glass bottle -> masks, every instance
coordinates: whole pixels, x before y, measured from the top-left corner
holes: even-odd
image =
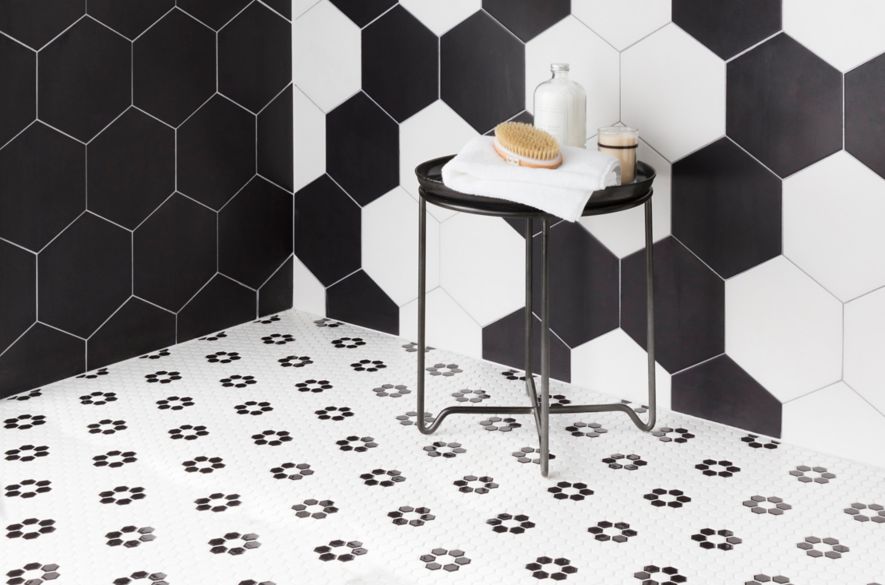
[[[586,114],[587,102],[586,93],[583,87],[569,78],[569,65],[565,63],[553,63],[551,67],[552,77],[536,87],[534,94],[534,125],[552,134],[561,145],[585,148],[586,144]]]

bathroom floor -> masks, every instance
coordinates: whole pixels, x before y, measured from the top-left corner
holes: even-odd
[[[541,479],[531,451],[537,444],[531,418],[452,417],[434,437],[421,436],[413,426],[415,346],[404,340],[292,311],[0,401],[0,488],[0,582],[8,584],[145,585],[504,583],[571,582],[589,585],[739,584],[862,585],[885,581],[885,472],[669,412],[661,412],[659,431],[646,435],[634,429],[622,414],[553,417],[551,478]],[[527,400],[517,372],[432,349],[428,354],[430,409],[461,400],[503,405]],[[554,383],[555,400],[602,401],[602,394]]]

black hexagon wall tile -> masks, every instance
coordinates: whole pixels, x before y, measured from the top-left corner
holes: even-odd
[[[227,23],[244,8],[250,3],[250,0],[178,0],[177,5],[182,9],[209,26],[217,30]]]
[[[131,44],[124,38],[89,18],[84,18],[40,51],[38,59],[38,114],[40,119],[85,142],[89,140],[131,104]],[[72,60],[78,63],[77,67],[69,66]]]
[[[171,311],[178,311],[217,271],[216,227],[217,221],[216,213],[178,193],[169,199],[134,232],[133,255],[134,262],[133,271],[134,294]]]
[[[291,194],[257,176],[237,194],[219,213],[219,270],[226,275],[253,288],[259,288],[290,254],[293,231],[293,198]]]
[[[399,181],[399,130],[396,122],[383,111],[363,93],[358,93],[328,114],[326,118],[326,165],[328,174],[352,197],[361,205],[366,205],[395,187]]]
[[[782,229],[781,180],[738,147],[730,139],[724,138],[675,163],[672,168],[672,232],[677,238],[723,277],[727,278],[781,254]]]
[[[882,89],[885,85],[885,55],[881,55],[845,74],[844,82],[845,90],[845,149],[885,179],[885,151],[881,148],[885,137],[885,102],[882,98]]]
[[[4,353],[0,357],[0,385],[3,389],[3,394],[8,395],[32,388],[82,372],[85,366],[85,341],[37,322]]]
[[[257,172],[269,180],[289,190],[293,190],[293,163],[294,159],[291,129],[293,125],[293,91],[291,85],[262,110],[258,116],[257,135]]]
[[[253,319],[256,315],[256,292],[222,275],[218,274],[189,301],[178,314],[178,324],[177,339],[179,343]]]
[[[142,33],[175,5],[175,0],[88,0],[87,13],[104,24],[130,39],[135,38]]]
[[[83,15],[85,11],[85,0],[47,0],[37,3],[26,0],[9,0],[0,7],[0,30],[37,50],[57,35]]]
[[[0,240],[0,272],[3,284],[0,288],[0,354],[36,320],[36,309],[33,301],[36,293],[36,260],[33,254],[6,242]]]
[[[727,134],[780,176],[785,177],[839,150],[842,146],[842,77],[840,72],[785,34],[780,34],[728,63],[727,68]]]
[[[222,206],[241,188],[248,182],[255,172],[255,119],[253,115],[223,96],[216,95],[183,124],[178,132],[177,156],[178,164],[178,189],[183,193],[216,210]]]
[[[571,0],[546,0],[542,3],[535,0],[483,0],[482,7],[524,42],[528,42],[537,35],[569,15],[571,8]]]
[[[392,334],[399,334],[399,308],[387,295],[364,271],[360,270],[337,283],[327,289],[327,315],[332,318]]]
[[[88,206],[90,210],[132,230],[174,190],[175,176],[175,135],[172,129],[137,110],[131,108],[91,141],[87,147],[87,170]]]
[[[525,365],[524,350],[524,309],[520,309],[482,329],[482,357],[487,360],[509,366],[518,370],[523,370]],[[567,382],[571,380],[571,351],[557,336],[551,335],[550,367],[552,378]],[[532,330],[532,368],[535,373],[540,373],[540,342],[541,320],[535,315]]]
[[[484,12],[477,12],[441,37],[440,50],[441,98],[479,132],[486,132],[498,123],[514,116],[523,110],[525,103],[524,70],[525,46],[506,29]]]
[[[175,344],[175,315],[139,299],[131,298],[87,340],[87,370],[93,370],[132,357],[147,353],[156,348]]]
[[[396,4],[396,0],[330,0],[333,4],[359,26],[362,27],[366,25]]]
[[[712,3],[701,0],[672,0],[672,17],[674,22],[723,59],[728,59],[779,31],[781,27],[781,0],[728,0]]]
[[[361,258],[361,209],[325,174],[299,191],[294,197],[294,249],[296,254],[309,270],[326,286],[330,285],[360,268]]]
[[[292,80],[291,25],[284,19],[260,3],[251,3],[218,33],[218,90],[253,112],[258,112]]]
[[[672,373],[723,353],[725,341],[724,318],[724,281],[707,267],[679,242],[671,237],[658,242],[654,246],[655,272],[654,276],[656,341],[656,360],[668,371]],[[641,250],[623,259],[621,267],[621,326],[641,347],[646,348],[646,300],[645,251]]]
[[[258,310],[260,317],[280,312],[291,307],[293,302],[292,292],[294,272],[293,267],[293,260],[290,256],[262,286],[259,290]]]
[[[84,338],[92,334],[131,294],[131,233],[94,215],[85,213],[66,229],[41,252],[38,258],[38,316],[41,321]]]
[[[133,43],[133,104],[173,126],[179,125],[213,94],[216,86],[216,39],[213,31],[179,10],[172,10]],[[177,91],[169,91],[173,86]]]
[[[0,151],[0,174],[3,178],[4,192],[0,200],[0,236],[37,252],[85,208],[85,146],[40,123],[31,126]]]
[[[438,55],[439,40],[428,28],[401,6],[396,6],[363,30],[362,37],[362,89],[400,123],[436,100],[439,94]]]
[[[0,93],[0,110],[4,113],[0,118],[0,147],[24,128],[35,118],[36,72],[36,54],[10,39],[0,34],[0,68],[9,79],[15,79],[15,83],[8,84],[4,91]]]

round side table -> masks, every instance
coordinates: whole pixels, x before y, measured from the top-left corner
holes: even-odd
[[[420,184],[419,193],[417,391],[417,428],[422,434],[429,435],[437,430],[445,418],[453,414],[533,414],[538,432],[541,475],[547,478],[549,471],[549,414],[604,412],[623,412],[643,431],[650,431],[656,423],[655,347],[654,338],[652,206],[654,168],[639,161],[635,182],[594,192],[584,209],[582,216],[599,215],[618,212],[644,205],[646,269],[647,345],[648,367],[648,419],[644,422],[630,406],[622,403],[551,406],[549,400],[550,363],[549,290],[549,230],[554,217],[535,208],[499,199],[461,193],[448,188],[442,183],[441,168],[454,157],[449,156],[426,161],[415,169]],[[456,211],[505,218],[520,218],[524,219],[525,255],[524,367],[526,388],[531,404],[526,406],[449,406],[440,411],[432,423],[425,422],[426,280],[426,203]],[[540,286],[541,324],[540,393],[536,390],[531,357],[533,287],[532,220],[541,221]]]

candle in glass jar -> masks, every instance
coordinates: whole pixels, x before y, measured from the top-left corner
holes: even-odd
[[[621,185],[633,182],[635,178],[639,131],[628,127],[612,126],[599,129],[597,139],[599,152],[615,157],[621,162]]]

